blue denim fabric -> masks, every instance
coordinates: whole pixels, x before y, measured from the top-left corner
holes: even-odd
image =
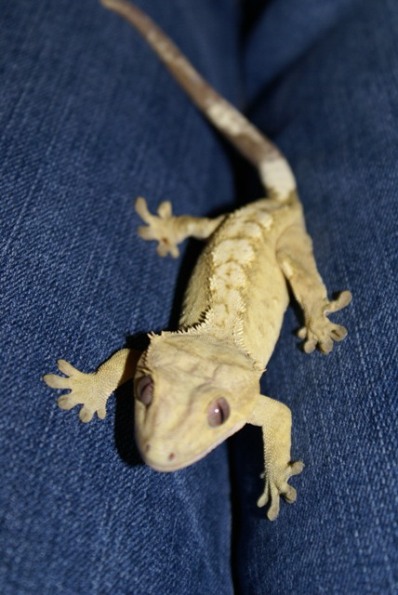
[[[236,180],[226,146],[196,112],[140,38],[126,24],[91,0],[81,3],[20,0],[3,0],[0,15],[0,292],[1,388],[0,413],[0,593],[140,594],[391,593],[397,588],[397,327],[396,323],[397,227],[397,155],[398,5],[392,0],[345,2],[307,0],[305,9],[293,0],[280,0],[256,6],[256,22],[240,37],[246,6],[231,0],[153,0],[146,8],[217,88],[237,105],[243,101],[245,85],[252,118],[282,146],[296,171],[321,274],[331,290],[351,288],[355,302],[335,318],[349,326],[349,338],[329,357],[302,354],[292,333],[298,325],[297,313],[290,309],[262,390],[292,406],[294,422],[293,454],[307,463],[303,474],[293,480],[300,494],[295,506],[283,505],[279,519],[271,525],[254,505],[261,489],[262,447],[259,429],[247,427],[231,441],[230,458],[225,444],[193,467],[171,474],[156,473],[141,464],[133,442],[131,387],[122,390],[109,405],[106,421],[82,425],[74,412],[60,412],[51,391],[40,382],[40,375],[53,369],[56,357],[64,357],[82,369],[91,370],[111,353],[147,331],[163,329],[175,321],[194,246],[190,244],[182,262],[157,258],[154,247],[137,239],[132,199],[143,194],[152,208],[163,198],[171,198],[176,213],[209,214],[234,205]]]
[[[74,412],[64,413],[56,407],[55,396],[41,381],[41,375],[55,366],[55,358],[64,357],[87,371],[128,342],[128,336],[168,327],[174,303],[181,296],[180,262],[158,258],[154,247],[137,238],[133,198],[144,194],[153,209],[161,199],[172,198],[176,212],[191,211],[198,214],[233,202],[233,178],[223,146],[138,35],[129,26],[95,2],[48,1],[11,1],[2,3],[0,50],[2,66],[0,140],[1,228],[1,342],[0,461],[1,470],[0,593],[132,593],[136,594],[232,592],[230,573],[230,516],[227,447],[223,446],[199,464],[175,474],[159,474],[140,464],[133,439],[131,386],[110,403],[106,421],[82,425]],[[178,20],[162,0],[150,4],[154,16],[233,100],[239,76],[233,2],[222,3],[230,16],[228,29],[220,17],[221,5],[214,9],[211,2],[183,2]],[[223,48],[231,55],[227,66],[213,59]]]
[[[277,140],[288,156],[296,175],[320,271],[331,292],[347,288],[353,292],[353,304],[333,318],[348,326],[349,337],[327,357],[317,354],[307,355],[298,350],[293,333],[299,326],[298,316],[292,309],[288,312],[281,337],[264,378],[263,391],[289,404],[293,412],[293,456],[304,460],[306,466],[301,476],[291,480],[298,490],[297,504],[283,507],[276,524],[264,523],[253,503],[262,486],[256,475],[262,470],[261,441],[258,430],[245,429],[234,440],[234,494],[238,494],[235,505],[234,564],[242,594],[318,593],[337,594],[398,593],[398,473],[397,339],[398,207],[398,4],[392,0],[352,2],[327,31],[320,18],[321,34],[307,51],[297,42],[297,54],[284,64],[283,75],[276,79],[270,71],[263,72],[264,86],[260,84],[262,61],[258,46],[247,44],[246,60],[257,77],[249,103],[253,104],[252,119]],[[305,28],[312,26],[314,10],[326,13],[336,8],[335,1],[325,1],[311,12],[304,23],[301,3],[275,1],[269,9],[289,4],[296,24],[291,41],[304,38]],[[266,39],[263,46],[276,45],[281,55],[289,38]],[[259,28],[272,17],[265,9]]]

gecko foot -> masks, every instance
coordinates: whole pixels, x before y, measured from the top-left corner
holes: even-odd
[[[92,420],[95,412],[100,419],[104,419],[106,415],[106,404],[108,396],[100,386],[97,380],[95,373],[87,374],[79,371],[66,361],[61,359],[57,361],[58,369],[66,376],[60,376],[56,374],[47,374],[43,376],[43,380],[49,387],[57,389],[69,389],[70,392],[60,397],[57,402],[60,408],[66,410],[72,409],[75,405],[83,405],[79,413],[79,417],[81,421],[86,423]]]
[[[269,504],[267,515],[268,519],[272,521],[276,519],[279,513],[280,505],[280,496],[283,496],[285,500],[289,503],[295,502],[297,495],[295,488],[288,484],[288,480],[291,476],[299,474],[303,471],[304,465],[301,461],[296,461],[288,464],[282,468],[276,466],[268,469],[262,476],[265,480],[264,492],[257,501],[257,506],[262,507]]]
[[[306,316],[306,324],[297,333],[299,337],[304,340],[303,348],[306,353],[310,353],[314,351],[318,345],[321,352],[327,354],[332,351],[334,342],[342,341],[347,336],[347,331],[345,327],[332,322],[327,318],[328,314],[335,312],[344,308],[351,302],[352,296],[349,291],[342,291],[336,300],[329,301],[325,300],[320,306],[312,309]]]
[[[172,214],[172,207],[170,202],[165,201],[160,204],[157,210],[158,216],[152,214],[148,211],[146,200],[140,196],[136,201],[135,205],[135,209],[138,214],[147,225],[138,227],[138,233],[140,237],[146,240],[154,240],[158,241],[157,252],[162,257],[170,253],[172,257],[176,258],[179,256],[178,241],[176,234],[175,218]]]

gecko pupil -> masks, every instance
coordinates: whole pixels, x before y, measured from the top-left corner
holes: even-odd
[[[136,398],[146,406],[148,406],[151,404],[153,396],[153,382],[151,376],[144,376],[138,380],[136,387]]]
[[[208,422],[211,427],[216,427],[221,425],[228,419],[230,412],[230,408],[228,402],[224,397],[221,397],[212,402],[208,410]]]

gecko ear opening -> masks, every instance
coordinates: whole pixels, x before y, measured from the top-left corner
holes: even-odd
[[[207,417],[209,425],[212,427],[216,427],[221,425],[228,419],[230,412],[230,408],[228,402],[224,397],[220,397],[211,403],[208,409],[208,413]]]

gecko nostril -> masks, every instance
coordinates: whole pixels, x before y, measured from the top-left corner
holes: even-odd
[[[145,448],[145,452],[148,453],[150,449],[150,444],[148,443]]]
[[[168,455],[168,460],[171,461],[175,458],[175,454],[173,452]]]

